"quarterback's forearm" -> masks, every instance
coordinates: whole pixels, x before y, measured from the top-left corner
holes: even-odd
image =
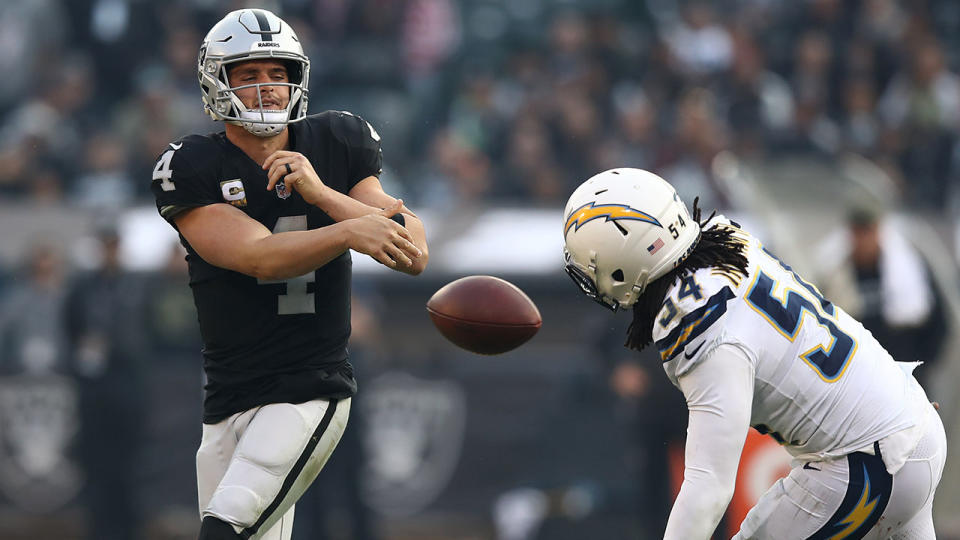
[[[288,279],[310,272],[332,260],[348,248],[348,236],[345,224],[339,223],[317,229],[274,233],[236,208],[226,204],[214,204],[192,209],[174,218],[178,229],[198,255],[210,264],[266,280]]]
[[[272,234],[257,241],[250,251],[253,265],[250,272],[243,272],[263,280],[281,280],[293,278],[313,271],[323,266],[343,253],[347,250],[347,236],[343,229],[345,224],[337,223],[326,227],[305,231],[293,231]]]
[[[396,270],[412,275],[417,275],[424,271],[428,262],[429,256],[424,227],[422,222],[418,217],[404,212],[405,227],[409,232],[412,239],[412,243],[420,249],[422,255],[412,261],[412,266],[408,266],[397,264]]]
[[[404,219],[404,227],[408,230],[412,243],[420,250],[421,254],[410,266],[399,264],[393,269],[412,275],[417,275],[425,269],[429,258],[425,230],[423,223],[407,206],[401,206],[400,211]],[[339,195],[375,211],[381,208],[389,208],[398,200],[384,192],[378,178],[374,176],[370,176],[357,183],[351,190],[347,196]],[[344,208],[348,205],[357,211],[361,211],[360,207],[350,203],[345,203]]]
[[[327,189],[329,193],[317,206],[335,221],[340,222],[378,212],[383,209],[369,205],[359,200],[331,189]],[[411,266],[399,264],[393,269],[412,275],[418,275],[425,269],[428,261],[427,245],[424,226],[417,216],[404,206],[400,211],[404,219],[404,226],[410,233],[413,242],[423,255],[415,260]],[[386,201],[380,201],[384,204],[390,204]]]
[[[753,368],[743,351],[734,345],[721,345],[706,353],[702,361],[689,372],[680,377],[679,382],[686,398],[689,410],[689,421],[685,453],[684,481],[669,518],[664,538],[690,540],[709,539],[720,520],[733,494],[740,455],[749,425],[753,390]]]
[[[314,205],[322,210],[336,222],[340,222],[378,212],[381,208],[374,207],[354,198],[327,187],[324,191],[324,196]]]

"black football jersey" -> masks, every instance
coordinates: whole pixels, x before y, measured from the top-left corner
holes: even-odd
[[[319,398],[344,398],[354,394],[356,387],[346,348],[350,330],[351,259],[349,250],[312,273],[281,281],[265,281],[209,264],[200,257],[181,234],[180,238],[188,253],[190,280],[203,338],[204,367],[207,378],[204,414],[205,423],[215,423],[233,414],[263,404],[281,402],[297,403]],[[160,214],[176,228],[174,220],[184,210],[216,203],[232,204],[274,232],[315,229],[335,223],[324,211],[305,202],[296,191],[279,184],[274,191],[266,191],[268,177],[262,167],[229,141],[223,131],[205,136],[191,135],[170,144],[160,156],[153,173],[152,187]],[[325,185],[345,194],[363,178],[380,175],[382,160],[378,135],[366,121],[349,113],[328,111],[290,125],[290,149],[306,156]]]

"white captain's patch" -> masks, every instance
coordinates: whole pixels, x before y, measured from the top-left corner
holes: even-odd
[[[222,193],[224,200],[235,206],[240,207],[246,206],[247,204],[244,187],[240,179],[233,179],[231,180],[227,180],[220,183]]]

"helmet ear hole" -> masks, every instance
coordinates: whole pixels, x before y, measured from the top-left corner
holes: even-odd
[[[623,282],[624,280],[624,274],[622,270],[623,269],[616,269],[611,275],[611,277],[614,281],[619,282]]]

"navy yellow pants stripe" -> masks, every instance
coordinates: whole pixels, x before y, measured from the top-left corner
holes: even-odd
[[[850,476],[846,493],[840,505],[825,525],[812,535],[808,540],[825,540],[858,539],[863,538],[878,521],[888,504],[893,484],[893,477],[888,473],[879,453],[874,455],[856,452],[847,456]]]

